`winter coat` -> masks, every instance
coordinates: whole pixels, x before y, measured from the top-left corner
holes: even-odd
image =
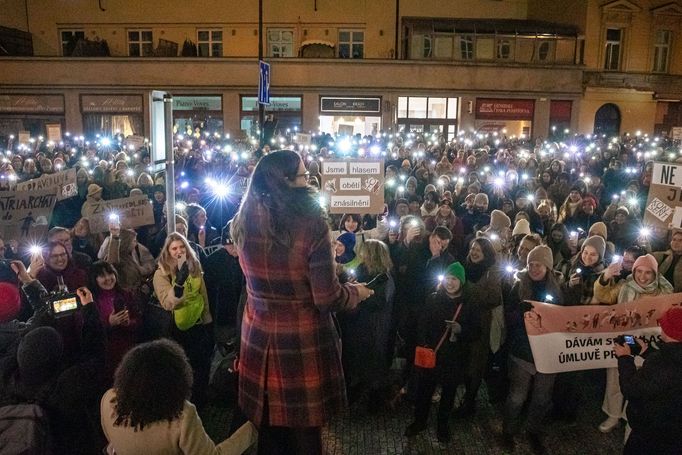
[[[682,453],[682,439],[680,439],[679,430],[682,426],[682,376],[682,343],[662,343],[660,350],[645,354],[645,360],[641,369],[637,370],[633,356],[622,356],[618,358],[620,390],[629,403],[626,411],[629,424],[632,428],[632,435],[650,442],[650,453]]]
[[[674,255],[673,250],[669,249],[666,251],[652,253],[656,260],[659,266],[658,273],[665,276],[673,263]],[[682,259],[677,262],[674,272],[673,279],[674,292],[682,292]]]
[[[673,286],[659,273],[657,275],[655,280],[644,288],[634,281],[634,277],[632,274],[627,277],[619,292],[618,299],[618,303],[625,303],[633,301],[643,296],[647,296],[651,297],[663,294],[669,294],[673,293]]]
[[[378,222],[375,228],[368,230],[364,230],[360,228],[355,232],[356,240],[354,250],[357,254],[359,252],[361,247],[366,239],[374,239],[386,241],[389,230],[387,220],[385,219]],[[334,240],[347,231],[343,230],[336,230],[331,232],[331,238]]]
[[[588,267],[583,264],[579,252],[570,264],[566,264],[564,271],[565,287],[566,305],[583,305],[595,303],[594,290],[594,285],[605,268],[604,264],[601,260],[592,267]],[[571,276],[576,273],[579,267],[581,270],[581,280],[579,284],[573,287],[569,286],[569,281]]]
[[[134,244],[135,236],[134,230],[122,229],[118,237],[109,236],[105,240],[100,249],[98,256],[103,260],[113,265],[117,270],[119,277],[119,285],[126,290],[137,291],[145,280],[153,273],[156,267],[155,260],[147,248],[138,243]]]
[[[293,221],[291,247],[272,242],[255,230],[239,249],[239,259],[246,278],[248,297],[242,323],[239,376],[239,407],[250,420],[260,427],[266,399],[270,426],[307,427],[322,426],[346,403],[345,388],[340,352],[340,340],[332,319],[332,312],[354,307],[359,301],[358,291],[351,284],[341,285],[336,275],[329,228],[321,217],[301,217]],[[248,223],[264,223],[259,219],[251,219]]]
[[[237,326],[237,313],[241,294],[244,288],[244,276],[237,258],[230,255],[225,248],[221,248],[207,257],[204,266],[204,275],[211,312],[217,325]]]

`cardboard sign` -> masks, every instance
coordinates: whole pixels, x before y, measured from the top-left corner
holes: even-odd
[[[142,195],[105,201],[101,200],[96,204],[90,204],[86,201],[82,214],[83,216],[88,218],[90,223],[90,228],[93,233],[108,232],[108,218],[110,214],[118,214],[122,228],[134,228],[147,225],[154,224],[153,205],[146,195]]]
[[[15,186],[17,191],[29,191],[29,192],[45,190],[49,190],[57,195],[58,200],[61,200],[76,196],[78,195],[76,179],[77,174],[76,169],[69,169],[64,171],[51,174],[46,174],[38,178],[19,183]]]
[[[329,213],[336,214],[350,213],[357,214],[381,214],[384,210],[384,168],[382,160],[368,160],[353,159],[346,161],[326,161],[322,163],[322,195],[329,209]]]
[[[649,226],[659,226],[666,229],[677,228],[682,228],[682,165],[674,163],[654,163],[653,170],[652,180],[649,191],[643,219],[644,225]]]
[[[533,309],[525,313],[524,320],[537,371],[546,374],[570,371],[616,367],[617,361],[613,349],[615,337],[625,334],[632,335],[648,342],[659,340],[660,334],[659,320],[669,308],[682,306],[682,293],[652,297],[644,297],[628,303],[605,306],[600,305],[562,306],[539,302],[531,302]]]
[[[12,240],[37,240],[44,236],[47,231],[54,207],[57,201],[57,197],[54,191],[49,190],[29,191],[8,191],[0,193],[0,230],[5,241]]]

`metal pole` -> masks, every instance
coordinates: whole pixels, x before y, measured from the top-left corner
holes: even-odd
[[[175,190],[174,167],[173,138],[173,118],[172,107],[173,98],[170,93],[165,93],[163,98],[164,106],[165,147],[166,157],[166,193],[167,215],[167,234],[175,233]]]
[[[258,45],[258,56],[259,68],[260,66],[260,62],[263,58],[263,0],[259,0],[258,32],[258,36],[259,40]],[[264,105],[259,102],[258,107],[259,136],[259,140],[260,148],[264,146],[263,142],[264,138]]]

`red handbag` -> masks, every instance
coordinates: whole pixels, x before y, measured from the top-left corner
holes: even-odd
[[[435,349],[421,346],[416,346],[415,353],[414,365],[421,368],[428,369],[436,368],[436,354],[444,341],[450,330],[450,326],[448,326],[438,343]],[[456,321],[461,309],[461,303],[457,309],[453,318],[453,322]]]

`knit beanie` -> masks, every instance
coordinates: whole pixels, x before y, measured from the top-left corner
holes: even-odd
[[[344,264],[354,259],[355,258],[355,254],[354,250],[356,242],[356,237],[355,233],[345,232],[338,237],[337,241],[343,244],[345,248],[344,253],[340,256],[335,257],[338,263]]]
[[[603,260],[606,246],[604,239],[602,237],[594,235],[595,236],[588,237],[584,242],[581,248],[581,253],[586,246],[591,246],[596,250],[599,255],[599,260]]]
[[[625,206],[621,206],[619,207],[618,207],[615,213],[616,213],[616,215],[620,214],[624,214],[626,217],[629,216],[629,211]]]
[[[24,382],[29,382],[33,384],[41,384],[48,378],[58,370],[62,360],[63,350],[63,342],[61,337],[57,331],[51,327],[43,326],[30,331],[23,336],[17,350],[17,361],[21,377]]]
[[[655,258],[651,254],[647,254],[637,258],[633,265],[632,271],[634,272],[638,267],[644,267],[653,270],[654,273],[658,273],[658,264]]]
[[[529,252],[527,259],[527,263],[533,262],[537,262],[543,265],[550,270],[553,268],[553,257],[552,250],[548,246],[544,245],[538,245]]]
[[[0,323],[7,322],[13,320],[20,311],[21,303],[18,287],[10,283],[2,282],[0,285]]]
[[[481,205],[483,204],[488,205],[489,203],[489,199],[486,193],[477,193],[474,199],[474,205]]]
[[[605,239],[605,241],[608,237],[607,236],[607,227],[605,223],[601,222],[600,222],[593,223],[588,232],[588,236],[592,236],[596,235],[601,237]]]
[[[682,341],[682,308],[674,307],[669,309],[664,313],[659,322],[662,331],[668,336],[678,341]]]
[[[519,219],[516,223],[512,232],[512,236],[522,235],[526,235],[531,234],[530,227],[528,220],[524,219]]]
[[[511,226],[511,221],[509,217],[505,213],[500,210],[492,210],[490,221],[490,228],[496,231],[500,231]]]
[[[460,262],[455,262],[450,264],[446,270],[446,275],[449,275],[455,277],[459,280],[462,285],[466,283],[466,276],[464,268]]]

